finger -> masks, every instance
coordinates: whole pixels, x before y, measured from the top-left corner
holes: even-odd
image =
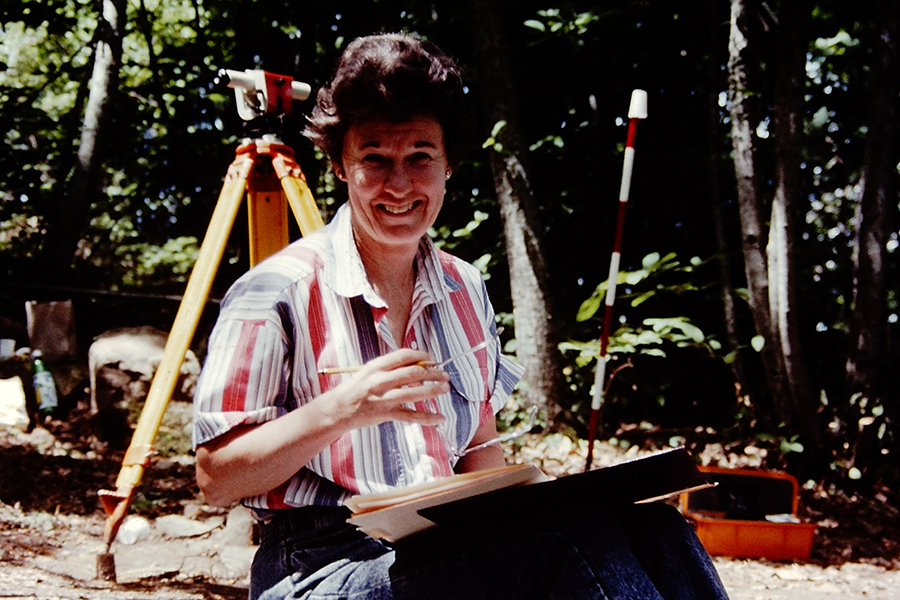
[[[396,369],[390,372],[392,380],[401,385],[417,385],[429,382],[445,382],[449,381],[449,374],[445,371],[433,367],[428,365],[417,364]]]
[[[449,392],[449,384],[446,382],[436,382],[434,383],[423,383],[419,385],[409,385],[401,387],[397,387],[389,389],[379,396],[377,402],[395,405],[399,405],[427,400]]]
[[[418,424],[424,426],[435,426],[441,424],[446,418],[440,413],[436,413],[425,411],[419,411],[403,407],[399,407],[394,413],[394,420]]]
[[[388,371],[400,368],[417,365],[419,363],[426,363],[433,360],[428,353],[416,350],[408,349],[401,349],[376,358],[366,363],[365,368],[368,370],[383,370]]]
[[[434,383],[442,384],[449,381],[449,374],[439,369],[432,368],[419,365],[412,365],[386,371],[382,370],[370,372],[361,372],[357,376],[357,380],[364,383],[374,395],[383,396],[396,389],[409,388],[415,388]],[[450,390],[444,390],[437,393],[445,393]]]

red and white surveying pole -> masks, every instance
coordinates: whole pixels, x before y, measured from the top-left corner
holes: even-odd
[[[592,398],[591,414],[588,437],[588,447],[585,471],[591,470],[593,450],[600,409],[603,403],[606,366],[608,359],[608,350],[609,334],[612,327],[612,308],[615,300],[616,288],[621,252],[621,246],[626,208],[629,197],[635,152],[634,144],[638,119],[647,119],[647,92],[636,88],[632,93],[628,114],[629,122],[620,190],[618,216],[613,251],[610,263],[607,292],[605,298],[605,308],[600,340],[600,350],[596,370]]]

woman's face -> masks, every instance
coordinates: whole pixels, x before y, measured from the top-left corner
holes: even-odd
[[[434,223],[441,208],[449,169],[444,146],[443,131],[437,120],[431,117],[420,116],[401,122],[394,122],[377,119],[349,127],[345,137],[342,156],[343,169],[337,169],[338,176],[347,182],[355,235],[359,246],[366,251],[376,251],[405,248],[414,252],[419,240]]]

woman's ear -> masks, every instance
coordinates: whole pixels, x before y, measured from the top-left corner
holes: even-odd
[[[333,172],[337,178],[341,181],[346,182],[346,177],[344,172],[340,165],[336,163],[332,163]]]

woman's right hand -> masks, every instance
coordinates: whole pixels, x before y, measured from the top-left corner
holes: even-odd
[[[343,375],[328,375],[346,377],[343,382],[317,398],[312,403],[326,418],[333,419],[336,425],[347,430],[376,425],[393,420],[415,423],[425,426],[432,426],[441,423],[444,418],[441,414],[413,408],[414,403],[430,399],[449,391],[449,376],[445,371],[435,368],[433,358],[427,353],[409,349],[401,349],[371,360],[351,376]]]
[[[372,360],[336,387],[281,417],[258,425],[238,426],[197,449],[196,456],[197,482],[212,505],[225,506],[240,499],[265,493],[286,481],[323,449],[349,430],[376,425],[393,419],[426,425],[438,425],[445,418],[439,414],[412,408],[413,403],[429,399],[449,391],[449,374],[433,367],[432,357],[427,353],[406,349],[393,352]]]

